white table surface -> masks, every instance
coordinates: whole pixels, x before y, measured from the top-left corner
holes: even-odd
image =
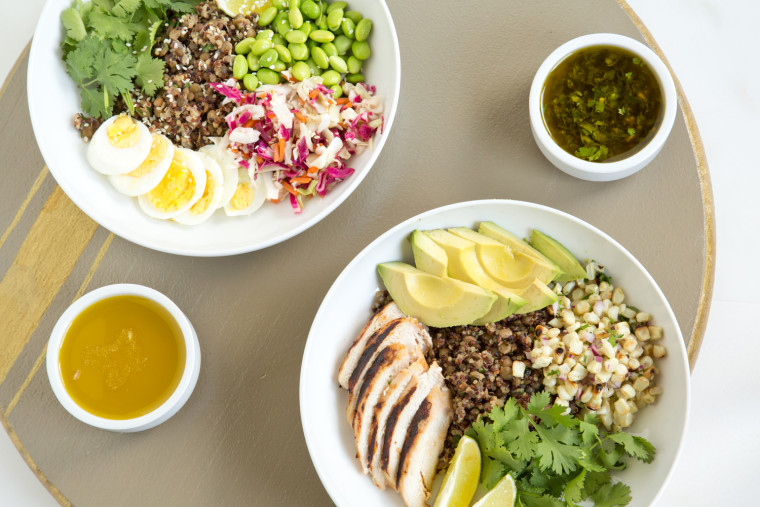
[[[750,148],[760,144],[760,71],[757,55],[760,44],[760,2],[753,0],[628,0],[663,50],[682,85],[697,120],[709,164],[714,195],[718,251],[713,299],[705,338],[693,376],[692,409],[684,449],[658,506],[757,505],[755,461],[760,452],[760,439],[755,430],[760,411],[756,390],[760,384],[760,369],[754,355],[760,335],[753,316],[760,314],[760,277],[753,265],[760,249],[760,165]],[[58,506],[28,468],[4,431],[0,431],[0,506]],[[0,30],[0,81],[5,78],[30,37],[45,0],[13,1],[14,21]]]

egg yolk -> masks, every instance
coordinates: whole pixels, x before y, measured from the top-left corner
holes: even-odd
[[[242,210],[249,206],[253,200],[254,196],[254,190],[251,186],[239,183],[230,201],[230,206],[236,210]]]
[[[168,148],[167,142],[165,138],[157,134],[153,134],[151,147],[148,155],[144,161],[133,171],[129,173],[129,176],[137,178],[150,173],[166,155]]]
[[[185,163],[181,154],[177,150],[168,170],[161,182],[152,190],[147,194],[150,200],[155,209],[165,212],[171,212],[180,208],[190,201],[195,193],[196,183],[192,173]]]
[[[128,148],[133,146],[139,141],[141,133],[136,123],[124,113],[116,118],[112,124],[107,128],[107,137],[110,144],[115,147],[120,148]]]
[[[213,176],[206,170],[206,174],[207,182],[202,196],[191,208],[191,213],[196,215],[204,213],[208,208],[214,195],[215,182]]]

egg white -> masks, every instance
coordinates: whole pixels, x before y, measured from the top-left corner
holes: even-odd
[[[238,170],[239,166],[232,155],[227,151],[226,147],[221,144],[214,144],[201,147],[198,152],[204,153],[214,159],[221,168],[223,175],[223,187],[219,207],[223,207],[230,199],[234,193],[237,187],[239,179],[238,174]]]
[[[246,169],[240,168],[238,171],[238,183],[236,188],[242,186],[247,187],[253,190],[253,197],[251,201],[247,206],[237,209],[233,206],[234,198],[230,199],[223,207],[227,216],[243,216],[250,215],[261,207],[265,201],[266,194],[261,183],[257,186],[251,179]]]
[[[159,138],[165,143],[166,151],[162,157],[150,168],[146,168],[149,172],[139,176],[133,176],[132,173],[139,169],[143,164],[130,173],[116,175],[110,175],[109,179],[116,190],[125,195],[132,196],[136,196],[147,193],[158,185],[165,175],[173,159],[175,147],[168,138],[160,134],[153,134],[153,138]]]
[[[182,214],[174,218],[176,222],[187,225],[193,225],[201,223],[209,218],[218,208],[223,196],[223,181],[224,177],[223,172],[218,163],[211,157],[201,152],[196,153],[201,159],[204,165],[206,173],[206,186],[212,185],[211,191],[211,198],[205,210],[196,213],[195,207],[201,202],[200,200],[188,210]],[[204,192],[210,189],[205,189]]]
[[[174,161],[188,169],[191,173],[195,181],[195,187],[193,195],[187,202],[170,211],[166,211],[156,208],[150,197],[150,192],[139,195],[138,200],[140,206],[146,214],[154,218],[165,219],[169,219],[174,218],[182,214],[192,207],[202,196],[205,189],[206,181],[206,172],[203,162],[197,153],[189,149],[177,147],[174,153]],[[171,164],[169,169],[164,177],[167,178],[171,173]]]
[[[152,137],[148,128],[142,122],[132,119],[139,131],[139,140],[129,148],[119,148],[114,146],[109,142],[107,133],[108,129],[118,117],[118,115],[108,119],[97,129],[88,145],[86,154],[88,162],[92,168],[105,175],[124,174],[134,171],[148,156],[152,142]]]

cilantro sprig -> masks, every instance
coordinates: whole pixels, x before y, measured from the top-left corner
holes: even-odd
[[[482,455],[481,483],[489,490],[507,473],[513,476],[518,487],[517,507],[543,507],[576,506],[578,502],[590,499],[596,507],[614,507],[627,505],[631,499],[629,487],[621,482],[612,483],[610,470],[623,470],[626,466],[625,459],[627,455],[648,463],[654,459],[655,447],[644,438],[623,432],[609,433],[600,428],[598,416],[587,413],[582,419],[564,414],[564,406],[550,405],[550,395],[544,391],[533,395],[525,409],[510,398],[503,408],[494,408],[488,416],[480,418],[465,432],[478,441]]]
[[[121,96],[127,106],[132,107],[131,93],[137,85],[147,96],[152,96],[163,86],[164,61],[150,55],[159,30],[172,14],[189,12],[199,0],[176,1],[172,0],[95,0],[85,3],[80,0],[75,0],[73,4],[62,12],[61,21],[65,30],[65,36],[62,47],[67,72],[79,86],[82,110],[87,116],[106,118],[112,115],[114,103],[117,97]]]

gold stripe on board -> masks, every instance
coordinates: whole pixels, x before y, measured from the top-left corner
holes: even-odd
[[[10,234],[20,220],[30,202],[43,183],[48,173],[48,169],[45,165],[35,180],[28,194],[18,209],[14,218],[3,234],[0,238],[0,250]]]
[[[0,282],[0,320],[3,324],[0,339],[0,384],[4,381],[12,366],[64,282],[72,271],[77,261],[91,239],[98,225],[77,208],[60,188],[56,187],[32,226],[8,271]]]
[[[105,240],[95,258],[77,293],[72,301],[72,303],[78,299],[83,295],[95,273],[101,261],[105,255],[114,237],[114,233],[110,233]],[[34,364],[22,385],[16,393],[6,409],[5,416],[7,418],[16,406],[24,391],[29,385],[44,361],[46,356],[47,344],[46,344]]]
[[[714,282],[716,244],[713,194],[707,161],[704,148],[694,115],[679,81],[669,63],[649,30],[645,26],[640,18],[624,0],[618,0],[618,3],[634,23],[652,49],[663,61],[673,78],[677,90],[678,100],[685,118],[687,130],[694,150],[698,170],[705,216],[705,266],[702,278],[702,289],[694,325],[687,347],[687,355],[691,370],[694,368],[705,332],[709,314]]]

